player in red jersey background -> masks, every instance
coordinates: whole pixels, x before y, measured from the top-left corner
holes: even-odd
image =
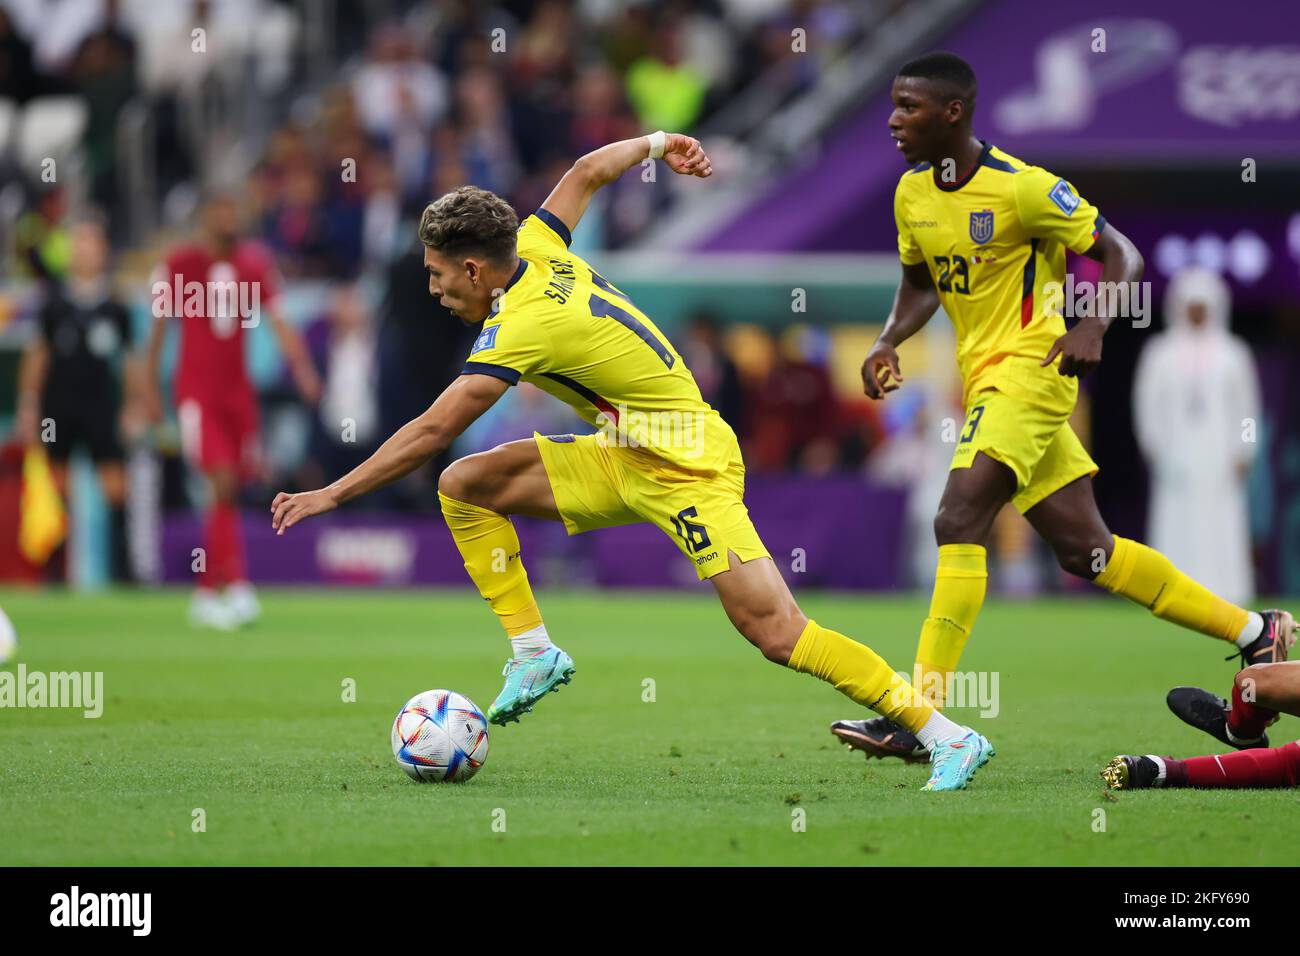
[[[245,366],[245,335],[265,316],[270,322],[302,397],[312,405],[319,399],[321,384],[300,335],[285,320],[278,303],[279,282],[273,257],[263,246],[240,237],[240,210],[233,196],[219,195],[207,200],[202,212],[202,229],[198,241],[173,248],[153,275],[154,320],[148,353],[149,407],[154,421],[162,419],[162,403],[158,385],[159,360],[168,323],[177,322],[181,335],[173,389],[184,456],[207,477],[211,502],[204,532],[205,567],[200,574],[190,613],[192,624],[228,630],[253,621],[261,612],[247,574],[237,503],[241,482],[258,471],[258,403]]]

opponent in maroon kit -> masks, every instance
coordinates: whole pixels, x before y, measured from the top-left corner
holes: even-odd
[[[1247,667],[1236,673],[1230,702],[1198,687],[1179,687],[1168,692],[1167,705],[1180,719],[1238,751],[1228,754],[1193,757],[1180,760],[1152,755],[1117,755],[1101,772],[1106,784],[1113,789],[1172,788],[1283,788],[1300,786],[1300,741],[1271,749],[1265,729],[1279,719],[1280,714],[1300,715],[1300,661],[1284,660],[1295,640],[1295,623],[1288,614],[1278,622],[1282,660]]]
[[[151,289],[154,320],[148,354],[151,416],[161,421],[162,407],[158,387],[158,371],[163,339],[169,322],[178,322],[181,336],[173,390],[184,456],[207,477],[211,498],[204,535],[205,567],[200,573],[190,615],[192,624],[230,630],[255,619],[261,611],[248,579],[237,502],[241,482],[257,471],[257,400],[245,367],[245,336],[265,318],[269,320],[301,394],[311,404],[319,398],[320,382],[299,334],[284,319],[277,302],[279,281],[270,252],[239,235],[240,212],[234,197],[219,194],[204,205],[199,241],[173,249],[154,272]]]

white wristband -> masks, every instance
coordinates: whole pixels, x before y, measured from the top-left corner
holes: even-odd
[[[650,145],[649,154],[649,158],[658,160],[663,158],[666,146],[666,133],[660,130],[648,135]]]

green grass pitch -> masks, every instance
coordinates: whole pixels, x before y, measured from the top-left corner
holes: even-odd
[[[485,708],[497,691],[508,644],[481,599],[467,592],[266,592],[262,624],[237,636],[194,632],[183,624],[187,594],[0,593],[22,641],[19,659],[31,671],[103,671],[105,711],[97,721],[70,710],[0,709],[0,864],[800,865],[1091,864],[1290,864],[1300,832],[1300,792],[1102,792],[1097,769],[1116,752],[1207,753],[1219,748],[1169,715],[1163,693],[1180,682],[1226,690],[1235,665],[1222,661],[1227,646],[1161,623],[1130,605],[1103,599],[987,603],[962,668],[999,672],[1001,712],[979,724],[999,750],[965,793],[921,794],[926,768],[863,760],[834,741],[826,727],[858,710],[829,687],[766,662],[732,631],[711,594],[547,593],[540,596],[551,634],[577,661],[575,681],[516,724],[493,729],[487,766],[466,785],[416,785],[393,763],[389,724],[405,699],[434,686],[459,690]],[[806,594],[800,600],[811,617],[870,643],[897,666],[909,667],[925,600]],[[1275,727],[1276,744],[1295,738],[1295,720]],[[355,680],[356,702],[342,700],[347,678]],[[204,811],[205,832],[193,832],[194,810]]]

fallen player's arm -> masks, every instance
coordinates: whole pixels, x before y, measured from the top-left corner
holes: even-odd
[[[863,362],[861,371],[864,393],[872,399],[881,399],[887,393],[897,389],[904,380],[900,370],[896,348],[918,331],[932,318],[940,303],[929,269],[924,262],[902,266],[903,273],[892,307],[881,334]]]
[[[399,429],[368,459],[346,475],[325,488],[296,494],[278,493],[272,504],[273,528],[278,534],[307,517],[333,510],[343,503],[404,477],[450,446],[453,440],[498,400],[509,386],[503,379],[479,374],[465,374],[453,382],[425,412]]]
[[[581,219],[592,197],[598,189],[614,181],[630,168],[651,157],[654,145],[652,136],[643,136],[609,144],[580,157],[561,179],[543,204],[543,208],[558,217],[572,231]],[[678,133],[655,133],[664,137],[662,158],[675,173],[706,178],[712,174],[712,164],[697,139]]]
[[[1102,355],[1102,338],[1114,319],[1120,317],[1112,311],[1113,303],[1108,295],[1097,294],[1093,314],[1079,320],[1073,328],[1055,341],[1041,365],[1048,366],[1060,355],[1059,374],[1082,377],[1099,365]],[[1125,289],[1130,291],[1119,301],[1129,302],[1138,301],[1134,291],[1144,272],[1144,260],[1134,243],[1108,222],[1085,255],[1103,264],[1097,289]]]

